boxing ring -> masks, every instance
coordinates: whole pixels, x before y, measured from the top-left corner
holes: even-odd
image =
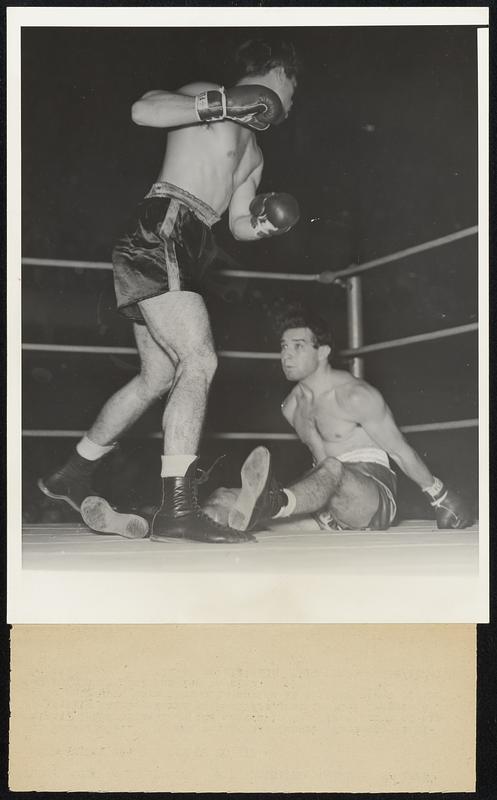
[[[430,575],[475,575],[478,571],[478,524],[461,531],[439,531],[433,519],[403,520],[385,532],[348,531],[331,533],[316,530],[313,521],[292,519],[272,523],[266,530],[257,533],[258,544],[216,545],[177,540],[161,543],[94,534],[81,523],[24,523],[23,528],[23,569],[163,572],[292,573]],[[471,336],[478,331],[478,323],[474,322],[368,344],[364,340],[362,274],[387,264],[402,264],[408,257],[477,235],[477,225],[376,259],[335,271],[306,274],[234,269],[217,270],[222,275],[232,278],[314,283],[341,287],[346,297],[347,321],[347,347],[340,350],[339,357],[347,360],[351,373],[357,377],[364,377],[364,364],[370,354],[437,340]],[[134,347],[44,343],[22,342],[22,352],[64,354],[96,359],[101,355],[128,356],[138,353]],[[88,271],[112,270],[111,263],[26,257],[22,259],[23,272],[33,267]],[[478,428],[477,417],[400,425],[400,430],[407,435]],[[298,441],[293,433],[211,431],[205,435],[212,439],[265,443]],[[22,430],[23,439],[79,439],[86,431],[82,429],[47,429],[30,427]],[[222,359],[279,360],[279,353],[221,349],[217,354]],[[146,434],[147,438],[161,438],[161,432]]]

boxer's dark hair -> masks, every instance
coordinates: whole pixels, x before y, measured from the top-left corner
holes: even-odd
[[[324,318],[310,308],[300,305],[293,305],[277,311],[274,321],[277,334],[280,339],[287,330],[297,328],[306,328],[310,330],[314,338],[314,345],[316,348],[323,345],[329,346],[330,350],[329,361],[334,352],[334,338],[330,327]]]
[[[301,69],[301,63],[297,55],[294,45],[289,41],[280,40],[272,41],[256,38],[245,41],[236,48],[234,55],[235,67],[238,73],[237,79],[253,75],[262,75],[266,74],[275,67],[283,67],[287,78],[297,78]]]

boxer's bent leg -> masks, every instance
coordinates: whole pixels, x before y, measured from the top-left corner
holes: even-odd
[[[76,510],[80,511],[82,502],[88,497],[98,498],[93,487],[93,476],[105,454],[124,431],[130,427],[156,399],[168,391],[174,377],[174,367],[171,360],[155,341],[144,325],[135,325],[135,336],[141,361],[141,373],[109,399],[84,439],[86,446],[97,449],[93,458],[82,454],[76,448],[66,463],[52,475],[39,479],[38,485],[42,492],[53,499],[64,501]],[[97,515],[91,516],[88,511],[86,522],[92,529],[103,530],[102,524],[93,522]],[[98,517],[102,516],[99,510]]]
[[[164,440],[164,453],[171,455],[197,454],[205,413],[209,389],[217,366],[217,360],[207,310],[202,297],[196,293],[184,291],[173,291],[139,302],[139,306],[150,332],[156,341],[176,364],[175,378],[170,391],[163,418]]]
[[[363,528],[367,526],[378,508],[379,497],[377,484],[373,479],[350,469],[335,458],[329,457],[304,478],[288,488],[294,493],[296,500],[295,514],[312,513],[327,508],[340,522],[344,527],[355,528]]]
[[[139,374],[120,390],[107,402],[87,435],[89,439],[98,443],[113,442],[140,417],[152,403],[168,391],[173,382],[175,369],[171,359],[155,341],[145,326],[135,324],[134,332],[141,363]],[[103,498],[95,495],[88,495],[81,504],[81,514],[84,521],[92,531],[108,534],[116,534],[129,538],[143,538],[148,534],[149,526],[145,519],[135,514],[119,513]]]
[[[134,333],[140,359],[140,373],[111,397],[102,409],[87,435],[91,441],[101,445],[106,445],[114,442],[141,417],[151,404],[168,392],[174,381],[175,367],[171,358],[157,343],[145,326],[134,323]]]

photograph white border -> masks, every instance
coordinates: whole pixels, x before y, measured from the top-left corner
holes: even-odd
[[[356,26],[461,25],[482,26],[478,33],[479,158],[479,322],[480,501],[479,576],[470,577],[392,577],[388,576],[348,577],[243,574],[231,577],[221,574],[162,575],[137,573],[36,571],[22,570],[21,497],[21,119],[20,35],[22,26],[117,27],[178,27],[281,26],[281,8],[47,8],[11,7],[7,9],[7,417],[7,466],[8,623],[280,623],[329,622],[333,623],[390,622],[488,622],[488,539],[489,535],[488,414],[488,42],[488,7],[404,8],[286,8],[284,26]]]

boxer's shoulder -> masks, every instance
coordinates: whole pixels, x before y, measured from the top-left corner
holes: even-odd
[[[384,401],[380,392],[375,388],[365,381],[351,377],[351,379],[342,383],[335,388],[334,396],[337,404],[345,411],[355,416],[370,412],[384,405]]]

